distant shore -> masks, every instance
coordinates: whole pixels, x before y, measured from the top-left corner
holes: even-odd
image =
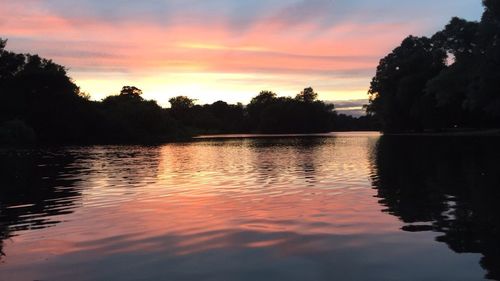
[[[378,131],[335,131],[337,132],[314,133],[308,133],[304,134],[298,133],[283,134],[275,133],[264,134],[260,133],[255,133],[233,134],[216,134],[200,135],[192,137],[193,140],[213,139],[248,138],[278,138],[301,137],[320,137],[343,136],[378,136],[382,134]]]
[[[413,132],[391,133],[384,133],[384,135],[391,136],[500,136],[500,129],[458,129],[454,130],[450,130],[437,132]]]

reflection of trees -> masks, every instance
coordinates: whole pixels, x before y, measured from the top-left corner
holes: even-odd
[[[380,203],[387,207],[386,211],[408,224],[403,229],[408,231],[431,230],[443,233],[437,240],[448,244],[451,249],[458,253],[482,253],[481,265],[488,270],[488,278],[500,279],[500,201],[500,166],[497,161],[500,157],[500,149],[497,138],[489,138],[389,137],[381,137],[376,153],[373,183],[381,199]]]
[[[2,188],[0,188],[0,253],[3,245],[2,241],[13,236],[16,231],[44,228],[59,223],[53,216],[71,213],[76,201],[80,198],[80,191],[75,188],[76,179],[65,179],[64,174],[74,173],[74,169],[69,167],[75,158],[68,154],[61,154],[45,153],[41,155],[35,152],[27,151],[11,151],[9,152],[0,152],[0,177],[2,181]]]
[[[156,180],[159,172],[159,165],[161,148],[158,146],[132,146],[128,147],[120,146],[115,147],[95,148],[89,152],[93,155],[97,155],[97,159],[88,159],[92,163],[95,169],[93,178],[100,180],[105,178],[110,186],[114,186],[119,185],[127,187],[136,187],[145,185]]]
[[[306,138],[298,138],[295,147],[295,153],[297,157],[298,161],[298,165],[302,170],[303,176],[305,181],[310,185],[314,185],[317,180],[317,170],[316,163],[319,159],[320,148],[322,148],[326,141],[326,139],[322,137],[308,137]]]
[[[126,192],[130,192],[132,187],[142,186],[156,181],[159,167],[160,148],[153,146],[149,147],[137,146],[121,147],[99,147],[46,150],[22,150],[0,151],[0,178],[2,182],[0,189],[0,256],[2,248],[2,241],[16,235],[18,231],[46,228],[59,223],[58,216],[72,213],[77,204],[82,198],[81,192],[84,187],[90,196],[95,196],[90,200],[118,200],[115,189],[107,187],[121,187]],[[92,188],[100,189],[98,193],[93,193]],[[99,188],[103,186],[108,188]]]
[[[324,144],[326,138],[322,137],[294,137],[282,138],[259,138],[251,140],[251,147],[259,151],[255,154],[254,164],[257,169],[261,183],[264,183],[269,180],[278,179],[283,177],[287,177],[288,173],[298,173],[307,184],[314,184],[316,181],[316,163],[318,159],[319,148]],[[268,151],[262,154],[263,149]]]

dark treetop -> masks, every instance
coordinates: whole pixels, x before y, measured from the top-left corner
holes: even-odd
[[[436,33],[431,38],[408,36],[402,44],[381,60],[371,84],[369,92],[370,98],[368,113],[375,116],[381,122],[383,130],[387,132],[435,130],[454,128],[500,128],[500,15],[499,0],[484,0],[485,11],[480,22],[469,22],[463,19],[453,18],[443,30]]]
[[[220,100],[210,105],[196,105],[194,100],[180,95],[170,100],[171,108],[162,108],[154,101],[143,100],[141,89],[133,86],[125,86],[118,95],[110,96],[101,101],[90,101],[88,95],[81,92],[79,88],[67,75],[65,68],[49,60],[30,54],[19,54],[5,50],[6,41],[0,39],[0,144],[12,144],[17,145],[38,143],[45,144],[102,143],[151,143],[183,138],[202,133],[240,133],[244,132],[281,133],[311,133],[331,131],[337,129],[373,129],[370,117],[355,118],[336,114],[333,104],[328,104],[317,100],[317,93],[311,88],[306,88],[294,98],[286,97],[278,97],[274,92],[264,91],[254,98],[248,106],[228,104]]]

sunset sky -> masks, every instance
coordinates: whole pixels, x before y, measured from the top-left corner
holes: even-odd
[[[366,93],[379,59],[396,47],[406,35],[430,35],[444,26],[453,15],[472,20],[478,20],[482,12],[481,0],[422,0],[418,1],[396,0],[149,0],[78,0],[0,0],[0,37],[9,39],[8,49],[17,52],[37,53],[69,68],[69,74],[82,89],[97,100],[119,91],[123,85],[133,85],[143,89],[145,98],[156,100],[166,107],[171,96],[185,95],[198,99],[198,103],[210,103],[218,100],[246,103],[261,90],[270,89],[281,95],[294,95],[305,87],[312,86],[320,95],[320,99],[333,101],[366,99]]]

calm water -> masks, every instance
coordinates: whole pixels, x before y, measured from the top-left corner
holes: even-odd
[[[258,138],[243,136],[221,139],[202,139],[193,142],[150,147],[134,146],[104,146],[30,150],[0,150],[0,174],[2,182],[0,192],[0,281],[28,280],[60,281],[71,280],[408,280],[469,280],[500,279],[500,143],[498,138],[398,137],[380,137],[375,134],[337,134],[311,137],[297,136]]]

